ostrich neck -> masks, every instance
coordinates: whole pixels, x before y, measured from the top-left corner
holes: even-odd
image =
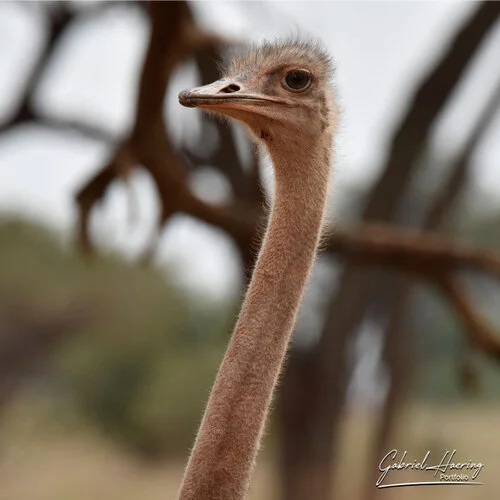
[[[311,150],[303,151],[270,150],[275,172],[275,195],[270,218],[260,254],[232,337],[219,371],[187,466],[179,494],[178,500],[240,500],[245,497],[274,389],[281,369],[300,303],[315,256],[325,211],[330,167],[330,142],[325,138]]]

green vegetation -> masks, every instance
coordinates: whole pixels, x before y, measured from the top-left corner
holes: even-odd
[[[146,456],[174,453],[189,446],[224,348],[232,316],[232,309],[228,305],[204,302],[189,296],[170,280],[165,270],[141,268],[114,255],[100,256],[87,260],[62,244],[49,230],[21,221],[0,221],[0,295],[25,310],[29,316],[42,316],[50,310],[53,318],[75,307],[85,310],[85,316],[78,328],[65,332],[66,337],[53,357],[50,371],[43,390],[44,397],[49,397],[59,420],[61,415],[81,415],[119,442]]]

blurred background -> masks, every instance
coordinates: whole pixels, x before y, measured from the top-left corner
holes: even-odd
[[[229,48],[265,38],[299,34],[321,38],[336,60],[336,85],[341,115],[329,216],[332,225],[302,308],[249,498],[274,500],[408,498],[493,498],[499,495],[500,437],[500,315],[500,3],[493,2],[132,2],[0,2],[0,500],[173,499],[251,268],[266,215],[265,196],[272,192],[272,168],[250,146],[241,128],[221,124],[177,104],[177,94],[185,88],[217,79],[217,59]],[[457,459],[484,463],[481,488],[454,487],[375,489],[380,459],[391,449],[408,450],[408,460],[421,459],[428,449],[437,463],[446,451],[457,449]],[[401,471],[390,482],[430,479]]]

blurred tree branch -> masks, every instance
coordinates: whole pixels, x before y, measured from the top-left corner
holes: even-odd
[[[158,226],[162,227],[175,212],[183,212],[222,229],[232,236],[242,253],[248,253],[247,235],[254,230],[250,223],[254,218],[249,216],[247,206],[229,207],[209,205],[193,195],[187,183],[188,170],[183,160],[175,151],[166,133],[163,114],[165,93],[171,73],[175,66],[189,55],[208,46],[222,44],[219,38],[198,32],[186,2],[151,2],[150,9],[152,26],[150,40],[142,72],[134,126],[131,135],[119,145],[106,165],[80,189],[76,197],[79,210],[79,240],[83,250],[92,251],[92,245],[88,230],[88,218],[95,203],[103,197],[114,178],[127,175],[133,166],[140,165],[150,173],[156,186],[161,204],[161,212]]]
[[[381,422],[371,454],[374,464],[388,447],[398,412],[404,403],[405,394],[409,387],[413,365],[413,354],[415,350],[415,341],[405,323],[415,283],[413,279],[405,279],[396,284],[395,299],[390,306],[388,323],[384,339],[383,356],[390,377],[389,390],[382,411]],[[491,124],[500,107],[500,82],[485,105],[483,111],[465,144],[448,167],[449,174],[447,180],[431,201],[422,225],[422,232],[446,228],[446,220],[457,204],[466,185],[472,166],[471,159],[481,139]],[[483,341],[481,337],[492,338],[496,344],[496,337],[490,326],[477,317],[472,306],[455,281],[451,289],[439,285],[445,294],[449,295],[450,304],[459,314],[468,335],[467,351],[480,345],[494,357],[497,357],[497,348],[490,345],[489,341]],[[461,384],[465,388],[478,387],[478,380],[473,371],[473,366],[469,355],[464,351],[459,364]],[[364,497],[370,499],[375,495],[374,485],[376,473],[368,474]],[[446,274],[441,279],[448,284],[448,279]]]
[[[500,5],[488,1],[479,5],[476,11],[458,32],[445,55],[419,87],[407,112],[395,133],[387,162],[378,181],[370,195],[362,217],[363,221],[382,221],[389,222],[394,216],[394,212],[404,194],[409,182],[417,167],[416,161],[425,145],[431,128],[441,110],[450,97],[456,85],[483,39],[500,15]],[[323,332],[320,352],[343,352],[338,343],[340,337],[345,339],[355,324],[348,320],[345,328],[338,328],[340,310],[344,315],[359,319],[368,293],[374,286],[367,286],[365,274],[356,267],[347,267],[343,275],[339,293],[332,297],[333,301]],[[334,364],[325,358],[323,362],[330,380]],[[344,306],[348,308],[349,314],[345,311]]]
[[[473,249],[439,233],[415,229],[398,227],[382,224],[362,224],[357,227],[342,231],[338,231],[330,236],[326,249],[331,252],[339,254],[357,265],[394,268],[400,271],[415,275],[432,283],[439,281],[441,273],[458,271],[468,268],[478,269],[496,276],[500,277],[500,253]]]
[[[58,2],[48,5],[42,4],[47,24],[46,41],[17,98],[18,104],[12,116],[0,125],[0,134],[11,130],[16,127],[33,123],[38,124],[59,130],[73,130],[85,136],[98,140],[108,142],[114,142],[117,138],[108,131],[97,125],[85,123],[78,120],[69,120],[43,114],[35,105],[33,98],[51,63],[56,50],[75,21],[100,15],[108,9],[119,4],[125,4],[129,2],[114,2],[102,1],[94,4],[82,10],[76,10],[72,8],[69,2]]]
[[[354,262],[345,266],[337,289],[332,294],[318,345],[306,353],[291,353],[285,376],[284,385],[296,382],[294,362],[310,369],[312,373],[302,375],[307,382],[300,385],[303,395],[295,393],[293,398],[283,398],[281,413],[286,436],[283,440],[282,459],[282,496],[288,500],[302,500],[308,496],[321,500],[330,499],[333,482],[332,471],[335,458],[337,431],[344,404],[349,370],[346,353],[347,341],[366,315],[368,299],[384,292],[388,304],[397,300],[397,291],[394,285],[395,276],[390,278],[380,272],[368,272]],[[369,195],[362,214],[363,221],[392,222],[418,166],[417,160],[421,154],[433,125],[487,34],[500,16],[500,4],[482,2],[457,32],[442,57],[419,85],[409,103],[408,109],[394,133],[387,160],[378,179]],[[286,415],[294,412],[301,416],[286,430]],[[293,394],[285,386],[283,394]],[[307,476],[316,478],[312,486]],[[304,362],[304,356],[311,356],[311,361]],[[302,403],[307,400],[307,411]]]
[[[261,189],[258,177],[249,192],[248,182],[227,127],[218,129],[231,146],[223,151],[219,147],[209,161],[229,177],[235,193],[235,199],[228,206],[204,203],[194,195],[188,185],[188,169],[174,149],[166,133],[163,114],[163,102],[171,71],[187,55],[195,52],[205,82],[217,78],[213,64],[200,63],[208,57],[215,59],[222,41],[215,37],[191,35],[196,29],[188,7],[181,2],[169,4],[153,2],[151,6],[152,30],[141,79],[135,124],[131,135],[118,146],[111,159],[78,193],[77,200],[80,210],[80,242],[85,251],[93,250],[88,231],[88,217],[95,202],[102,198],[112,181],[121,173],[127,172],[139,163],[152,175],[160,196],[162,207],[161,226],[175,213],[182,212],[198,218],[223,230],[233,238],[241,252],[247,256],[244,262],[251,262],[254,256],[248,252],[256,235],[261,215]],[[416,238],[414,234],[405,230],[381,226],[364,226],[348,231],[334,230],[327,240],[327,251],[343,255],[361,265],[394,267],[416,274],[427,280],[434,281],[437,267],[444,268],[470,266],[477,266],[492,271],[498,264],[495,257],[485,253],[459,249],[454,241],[435,235],[423,233]],[[213,159],[234,161],[235,171],[229,176],[227,163],[221,164]],[[202,40],[202,47],[191,46],[192,40]],[[191,159],[198,162],[203,160],[189,153]],[[163,68],[160,78],[157,68]],[[191,33],[186,40],[185,32]]]

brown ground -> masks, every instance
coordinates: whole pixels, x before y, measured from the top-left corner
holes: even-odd
[[[139,463],[92,432],[80,434],[70,434],[45,427],[28,419],[22,422],[16,417],[5,427],[0,437],[0,500],[160,500],[174,499],[182,468],[182,463],[168,462],[153,467]],[[486,486],[470,487],[460,486],[400,488],[380,491],[379,499],[439,500],[475,500],[500,498],[500,407],[470,407],[450,408],[413,407],[401,420],[400,437],[394,439],[394,448],[405,449],[416,458],[430,448],[432,455],[440,460],[443,450],[457,448],[459,458],[480,461],[486,464],[480,476]],[[358,415],[349,417],[344,426],[342,449],[343,462],[339,472],[339,491],[336,498],[354,500],[360,496],[366,459],[363,450],[370,437],[370,417]],[[275,496],[271,461],[266,457],[260,461],[249,500],[274,500]],[[394,472],[393,480],[421,479],[421,473],[414,475]]]

